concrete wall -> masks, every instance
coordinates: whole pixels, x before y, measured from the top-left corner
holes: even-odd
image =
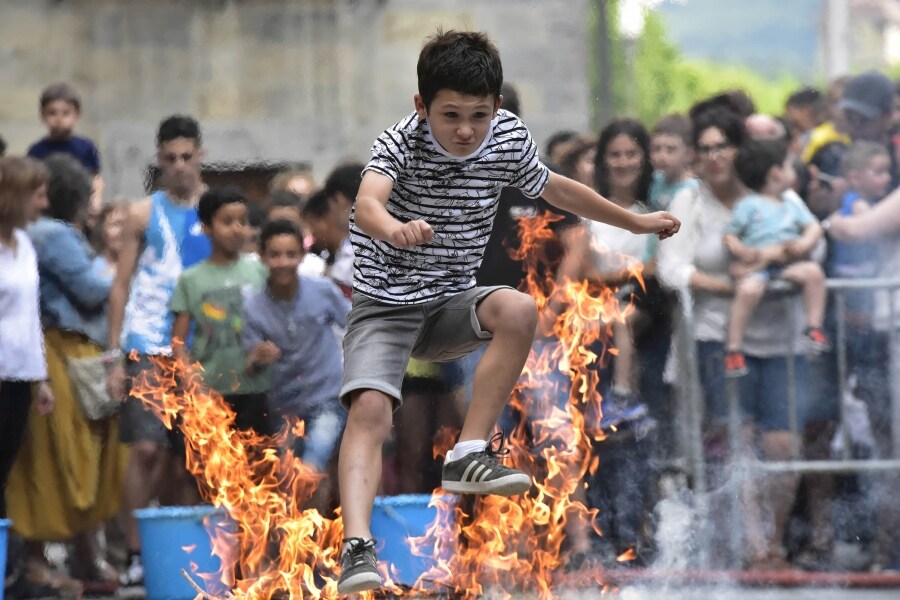
[[[78,131],[95,139],[101,150],[108,196],[141,194],[145,167],[153,161],[155,128],[162,117],[175,112],[189,113],[202,120],[209,163],[233,164],[281,161],[310,163],[320,177],[338,161],[349,157],[365,161],[374,136],[412,110],[412,96],[416,91],[415,64],[423,39],[439,25],[487,30],[503,54],[506,79],[519,87],[525,118],[539,143],[560,128],[586,129],[588,122],[587,0],[192,0],[1,0],[0,5],[0,133],[9,143],[9,152],[22,152],[44,133],[36,112],[41,87],[58,80],[72,81],[83,94],[83,118]]]

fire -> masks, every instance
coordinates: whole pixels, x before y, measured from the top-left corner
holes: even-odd
[[[512,597],[507,590],[534,590],[541,599],[554,598],[553,576],[562,566],[561,550],[569,527],[595,526],[596,510],[588,510],[581,501],[585,476],[597,470],[598,458],[591,453],[591,440],[603,440],[604,434],[599,428],[601,414],[598,373],[591,366],[605,358],[592,350],[596,341],[604,342],[602,352],[614,353],[608,342],[612,339],[612,323],[625,320],[632,307],[621,308],[615,290],[579,280],[555,284],[551,270],[546,268],[547,245],[555,238],[547,225],[560,217],[545,215],[520,221],[522,245],[515,257],[524,261],[526,268],[525,288],[542,311],[553,301],[566,308],[550,326],[548,339],[534,346],[510,404],[530,419],[530,432],[522,421],[509,437],[513,464],[532,474],[535,486],[527,493],[515,498],[481,497],[460,501],[435,489],[432,503],[439,515],[426,536],[410,541],[416,555],[435,557],[437,564],[416,583],[415,591],[449,589],[460,598],[474,598],[488,590]],[[633,272],[641,286],[640,269]],[[554,403],[558,393],[567,401]]]
[[[389,591],[395,595],[451,591],[455,598],[474,598],[488,591],[511,597],[507,590],[533,590],[542,599],[554,598],[552,575],[562,567],[561,553],[569,526],[594,526],[596,511],[587,509],[577,498],[583,497],[585,475],[597,469],[598,459],[590,453],[591,440],[602,440],[597,373],[589,367],[604,357],[591,350],[593,342],[611,340],[613,322],[626,318],[613,290],[571,280],[557,287],[544,267],[546,246],[555,237],[547,226],[556,217],[543,216],[520,221],[522,243],[520,255],[527,267],[526,290],[543,310],[553,298],[567,307],[552,325],[552,337],[532,351],[510,404],[530,418],[530,432],[522,422],[509,436],[512,463],[533,475],[534,488],[520,497],[457,497],[435,490],[431,501],[439,516],[425,537],[408,540],[415,554],[434,559],[434,564],[408,592],[393,584],[386,564],[380,566]],[[231,589],[235,598],[335,598],[342,530],[340,515],[334,519],[302,506],[313,496],[321,476],[288,452],[277,452],[291,437],[304,435],[303,422],[289,424],[273,439],[234,429],[234,414],[218,394],[203,386],[199,367],[168,359],[157,361],[155,372],[143,374],[131,392],[172,427],[180,427],[186,437],[186,465],[199,483],[206,500],[225,511],[235,526],[214,532],[213,551],[223,562],[221,573],[200,575],[211,589]],[[443,455],[453,444],[454,433],[444,431],[436,437],[435,456]],[[565,395],[566,402],[553,402],[558,392]]]

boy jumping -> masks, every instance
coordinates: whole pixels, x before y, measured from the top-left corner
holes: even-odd
[[[496,458],[504,453],[502,439],[495,447],[486,442],[520,375],[530,349],[538,319],[534,299],[509,287],[476,287],[474,277],[490,234],[501,187],[515,186],[531,197],[541,196],[559,208],[639,233],[657,233],[661,239],[677,233],[681,223],[667,212],[638,215],[616,206],[585,186],[551,172],[540,162],[539,152],[524,124],[513,114],[501,109],[502,66],[498,50],[484,33],[440,31],[428,40],[418,59],[418,93],[414,97],[415,112],[384,132],[375,142],[351,218],[351,239],[355,255],[353,303],[344,340],[345,372],[340,397],[349,414],[340,451],[339,482],[345,531],[338,591],[343,594],[377,588],[381,585],[369,524],[381,470],[382,445],[389,434],[393,411],[400,403],[403,374],[411,356],[428,361],[447,361],[464,355],[484,344],[489,344],[474,374],[473,397],[457,444],[447,456],[442,475],[442,488],[451,493],[515,495],[526,491],[532,483],[529,475],[502,465]]]

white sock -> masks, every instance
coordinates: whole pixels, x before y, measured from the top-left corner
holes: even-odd
[[[487,442],[483,440],[469,440],[471,441],[458,442],[447,456],[447,462],[455,461],[463,458],[469,454],[482,451],[486,448]]]

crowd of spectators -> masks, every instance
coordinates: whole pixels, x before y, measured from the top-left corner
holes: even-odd
[[[291,169],[273,177],[265,203],[255,205],[236,187],[209,188],[203,183],[201,127],[188,115],[163,118],[156,134],[158,185],[143,199],[104,199],[100,156],[91,140],[75,135],[82,99],[69,84],[54,84],[39,97],[47,134],[24,153],[0,158],[0,481],[0,518],[11,518],[15,534],[6,583],[13,598],[80,592],[86,586],[139,586],[143,576],[134,510],[150,505],[200,502],[197,486],[184,468],[183,441],[127,392],[133,378],[157,361],[180,357],[202,363],[205,379],[237,413],[236,426],[271,435],[290,416],[306,421],[306,435],[292,447],[297,456],[324,475],[313,505],[325,514],[337,507],[333,470],[346,412],[338,404],[342,364],[340,344],[353,288],[353,254],[348,223],[365,164],[341,163],[320,183],[305,169]],[[873,71],[791,94],[781,115],[759,115],[748,95],[736,90],[699,100],[686,115],[667,115],[654,124],[618,117],[597,133],[560,131],[547,141],[544,162],[630,211],[669,210],[683,222],[680,234],[664,242],[573,217],[509,188],[501,192],[494,229],[477,276],[478,285],[524,285],[523,261],[516,257],[518,219],[552,211],[553,240],[544,250],[551,281],[582,280],[615,289],[628,318],[610,325],[616,352],[601,360],[602,427],[609,437],[595,446],[601,466],[588,478],[584,502],[598,509],[603,538],[572,531],[568,561],[615,565],[616,555],[633,548],[641,565],[654,560],[654,506],[661,471],[678,467],[674,428],[676,393],[686,363],[671,350],[677,310],[688,311],[705,414],[701,433],[713,487],[728,482],[728,379],[739,385],[743,451],[767,461],[791,460],[798,445],[807,459],[830,456],[840,416],[835,343],[837,322],[847,328],[848,385],[867,416],[871,436],[856,439],[857,457],[891,456],[891,399],[900,393],[900,369],[892,368],[889,356],[900,356],[890,294],[860,288],[847,294],[839,315],[824,279],[900,276],[900,115],[897,88],[886,76]],[[713,538],[715,565],[760,569],[831,568],[835,542],[861,538],[868,553],[865,569],[900,569],[896,474],[844,477],[784,473],[760,477],[742,489],[744,554],[732,557],[726,549],[727,522]],[[440,484],[430,445],[439,427],[460,428],[477,353],[447,364],[410,361],[392,442],[385,448],[384,494],[427,493]],[[104,392],[118,407],[113,413],[91,414],[75,366],[99,362],[109,377]],[[876,516],[870,527],[838,518],[833,507],[850,499]],[[536,345],[552,337],[546,326],[565,307],[552,301],[541,318]],[[68,565],[55,564],[44,550],[51,541],[70,544]],[[765,291],[773,279],[798,284],[787,296]],[[504,429],[535,417],[520,410],[503,415]],[[514,90],[506,85],[503,108],[521,114]],[[724,511],[714,503],[708,519],[724,519]],[[793,397],[800,421],[791,423]]]

